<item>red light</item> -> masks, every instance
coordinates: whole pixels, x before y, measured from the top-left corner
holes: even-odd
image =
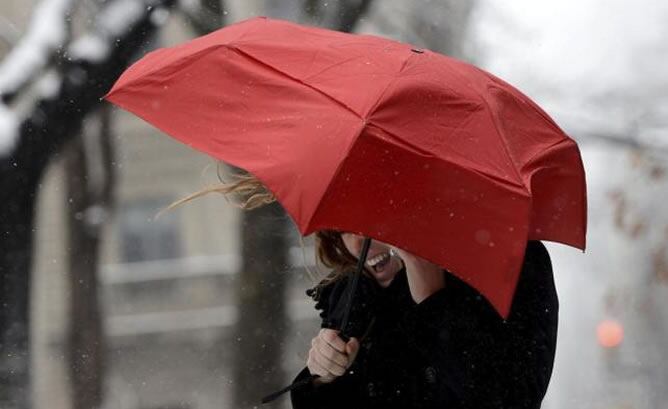
[[[624,334],[623,327],[617,320],[607,319],[600,322],[597,327],[597,335],[598,341],[600,345],[606,348],[612,348],[616,347],[620,345],[623,339]]]

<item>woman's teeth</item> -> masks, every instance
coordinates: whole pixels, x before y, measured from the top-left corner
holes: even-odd
[[[389,261],[390,255],[389,253],[383,253],[378,255],[377,255],[367,261],[368,265],[375,270],[376,270],[384,265],[386,261]]]

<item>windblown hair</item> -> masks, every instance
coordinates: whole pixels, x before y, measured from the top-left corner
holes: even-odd
[[[228,176],[230,180],[226,181],[225,173],[222,169],[222,164],[218,163],[218,176],[220,183],[193,193],[170,204],[165,210],[169,210],[195,199],[211,193],[222,194],[228,201],[245,210],[252,210],[272,203],[276,201],[274,194],[256,177],[247,173],[233,173]],[[332,271],[321,281],[320,285],[324,285],[340,278],[354,270],[357,260],[346,248],[339,232],[334,230],[323,230],[315,232],[316,262]]]
[[[226,182],[221,171],[221,164],[218,165],[218,176],[221,183],[200,190],[174,202],[168,206],[166,210],[170,210],[192,200],[211,193],[218,193],[223,195],[228,201],[245,210],[251,210],[275,202],[277,198],[255,177],[246,173],[235,173],[231,175],[232,181]],[[230,201],[231,197],[238,201]]]

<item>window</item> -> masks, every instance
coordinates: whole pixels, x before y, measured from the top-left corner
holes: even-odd
[[[123,207],[120,214],[120,262],[133,262],[177,258],[181,256],[181,244],[179,238],[179,224],[176,212],[167,212],[156,218],[156,214],[169,201],[160,199],[146,199],[131,203]]]

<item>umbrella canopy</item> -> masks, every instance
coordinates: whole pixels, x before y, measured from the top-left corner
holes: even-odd
[[[145,56],[123,74],[106,98],[188,145],[255,175],[271,190],[304,235],[323,229],[350,231],[389,243],[443,266],[481,292],[504,317],[508,315],[523,259],[527,240],[539,239],[555,241],[585,249],[586,198],[584,173],[578,147],[535,103],[505,82],[472,65],[426,50],[374,36],[348,34],[265,18],[255,18],[241,22],[175,47],[160,49]]]

